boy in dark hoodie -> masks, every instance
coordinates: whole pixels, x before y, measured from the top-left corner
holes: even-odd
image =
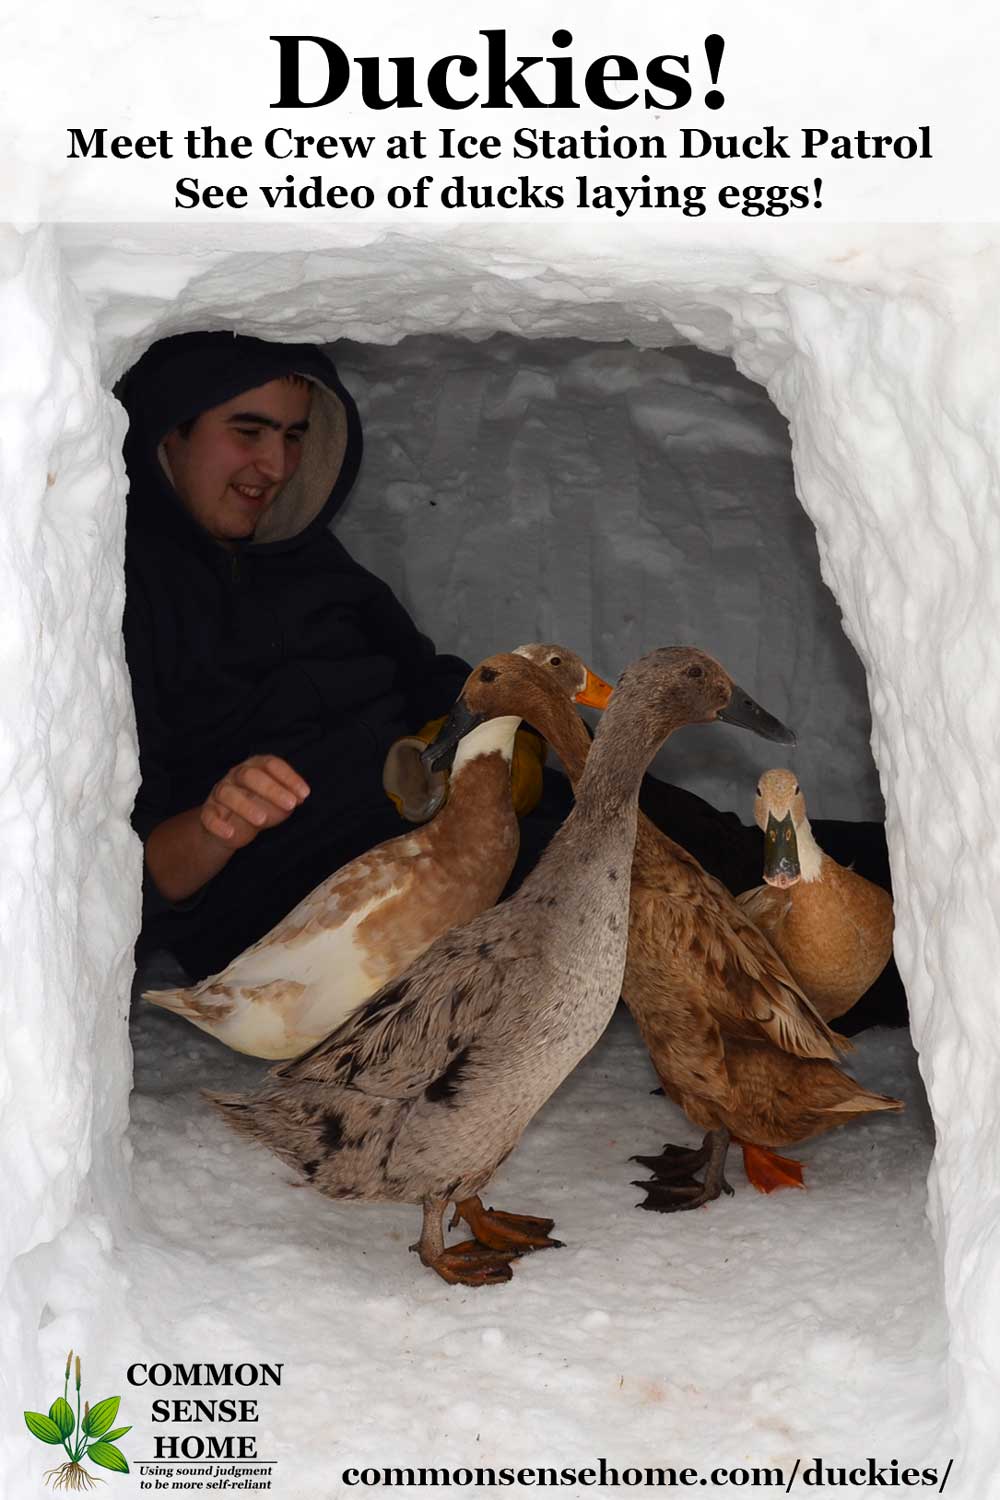
[[[125,451],[130,483],[127,518],[125,636],[139,736],[141,783],[132,821],[145,845],[146,891],[142,945],[170,948],[194,978],[217,970],[264,932],[331,871],[402,828],[382,785],[382,765],[391,743],[449,709],[470,668],[459,657],[438,655],[385,584],[357,564],[327,528],[353,485],[363,449],[357,411],[329,359],[315,346],[275,344],[225,333],[179,335],[154,344],[128,374],[120,391],[131,420]]]

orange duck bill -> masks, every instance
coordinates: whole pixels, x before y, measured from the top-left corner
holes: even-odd
[[[574,701],[582,705],[602,710],[607,707],[613,692],[613,687],[604,680],[587,668],[584,687],[575,696]]]

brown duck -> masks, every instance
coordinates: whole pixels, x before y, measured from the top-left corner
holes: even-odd
[[[875,982],[891,956],[893,937],[893,904],[891,894],[830,858],[816,843],[806,813],[805,799],[793,772],[775,768],[760,776],[754,807],[755,820],[764,833],[764,884],[737,897],[741,907],[767,937],[825,1019],[834,1020],[847,1012]]]
[[[512,898],[444,936],[317,1047],[272,1071],[261,1089],[250,1096],[215,1096],[214,1101],[235,1128],[267,1145],[333,1198],[402,1201],[423,1206],[420,1259],[445,1279],[475,1285],[510,1279],[510,1260],[524,1250],[551,1246],[552,1221],[486,1211],[478,1196],[541,1106],[602,1034],[619,996],[628,939],[629,878],[642,773],[663,740],[680,725],[725,718],[781,739],[788,733],[734,686],[719,664],[694,648],[667,648],[650,653],[624,672],[577,785],[577,803],[535,869]],[[480,665],[470,676],[441,737],[427,754],[433,766],[449,744],[487,717],[513,711],[496,705],[505,688],[518,684],[517,712],[537,722],[540,697],[564,698],[548,673],[519,657],[499,656]],[[446,1249],[441,1220],[451,1201],[475,1238]],[[534,682],[534,696],[519,685]]]
[[[901,1109],[899,1101],[868,1091],[833,1064],[836,1056],[850,1045],[830,1031],[774,949],[720,883],[706,873],[694,858],[640,814],[632,871],[629,944],[623,996],[638,1025],[665,1091],[706,1134],[697,1151],[666,1145],[660,1157],[635,1157],[655,1173],[642,1207],[664,1212],[696,1207],[730,1190],[723,1171],[730,1139],[742,1146],[747,1177],[761,1191],[803,1184],[800,1164],[775,1154],[773,1149],[802,1141],[869,1112]],[[559,677],[568,695],[588,670],[579,658],[557,645],[532,645],[518,650]],[[583,772],[588,745],[586,732],[554,747],[574,782]],[[583,693],[578,701],[599,703]],[[701,1183],[692,1174],[704,1168]]]

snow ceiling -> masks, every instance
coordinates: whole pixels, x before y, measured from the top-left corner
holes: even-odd
[[[127,821],[135,784],[134,744],[121,643],[122,417],[109,388],[153,337],[190,328],[231,327],[266,337],[390,346],[406,336],[629,342],[642,352],[689,344],[725,355],[765,391],[790,428],[797,494],[815,532],[823,575],[867,678],[874,760],[885,805],[896,892],[897,952],[938,1137],[929,1201],[950,1320],[950,1416],[961,1461],[950,1492],[982,1496],[1000,1465],[995,1416],[1000,1396],[1000,1134],[993,983],[1000,961],[996,908],[998,679],[1000,246],[976,172],[994,156],[996,123],[976,118],[992,96],[986,47],[969,13],[958,38],[941,12],[900,15],[888,0],[822,16],[786,0],[756,17],[728,3],[706,18],[676,9],[655,27],[640,4],[574,15],[572,56],[583,62],[612,51],[645,63],[659,53],[697,53],[698,95],[683,123],[725,133],[813,125],[905,135],[929,121],[939,146],[935,161],[754,164],[753,181],[822,183],[822,203],[775,221],[649,212],[343,213],[173,209],[172,186],[191,163],[164,160],[66,161],[65,132],[74,125],[139,134],[211,124],[226,135],[266,133],[275,86],[273,18],[228,1],[197,17],[176,6],[55,8],[59,25],[39,44],[38,16],[5,24],[10,86],[3,104],[11,223],[0,231],[0,445],[3,698],[0,714],[0,801],[5,827],[0,936],[5,961],[0,1136],[9,1207],[4,1217],[2,1330],[12,1411],[29,1406],[57,1342],[91,1342],[120,1295],[130,1219],[126,1130],[129,1069],[125,1024],[140,858]],[[473,25],[388,5],[336,27],[347,55],[438,57],[483,45]],[[544,53],[562,19],[549,7],[510,5],[502,17],[514,53]],[[388,123],[354,96],[324,114],[323,130],[388,134]],[[708,32],[727,40],[718,80],[726,107],[706,113]],[[216,181],[268,182],[276,164],[258,159],[214,171]],[[330,8],[306,4],[294,20],[301,33],[331,35]],[[747,164],[709,162],[698,181],[751,181]],[[676,128],[668,113],[627,117],[630,134]],[[560,129],[600,128],[599,110],[561,115]],[[0,1459],[21,1470],[21,1445],[6,1421]],[[472,133],[513,130],[468,110],[459,122]],[[512,174],[510,161],[476,164],[477,181]],[[366,175],[382,189],[395,171],[383,161]],[[424,108],[421,129],[443,123]]]

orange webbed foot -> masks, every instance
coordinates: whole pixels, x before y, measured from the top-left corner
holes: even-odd
[[[784,1157],[766,1148],[740,1141],[743,1154],[745,1172],[748,1180],[757,1191],[767,1194],[782,1188],[805,1188],[802,1164],[796,1160]]]
[[[502,1284],[512,1279],[513,1271],[508,1261],[516,1257],[517,1252],[505,1252],[493,1249],[475,1240],[469,1240],[446,1248],[432,1260],[424,1262],[443,1279],[450,1284],[459,1284],[473,1287]]]
[[[481,1245],[502,1253],[516,1255],[535,1250],[562,1247],[563,1242],[550,1237],[549,1232],[555,1223],[552,1219],[513,1214],[485,1208],[478,1196],[455,1204],[455,1220],[461,1219],[468,1225],[475,1238]]]

